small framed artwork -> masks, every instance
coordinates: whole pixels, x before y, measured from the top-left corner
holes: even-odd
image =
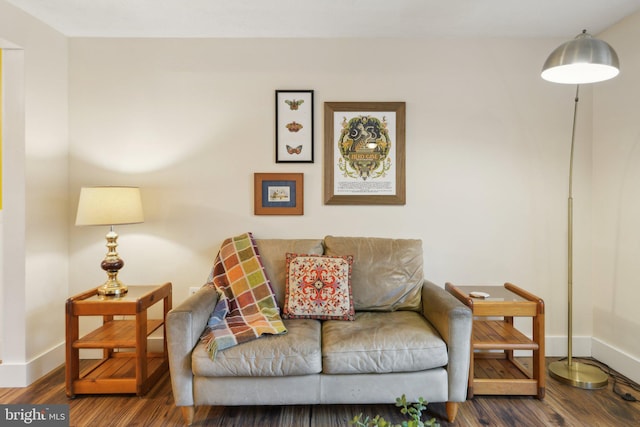
[[[254,173],[254,211],[255,215],[303,215],[304,196],[303,173]]]
[[[314,128],[313,124],[314,106],[314,90],[276,90],[275,96],[276,102],[276,163],[314,163]]]
[[[346,205],[404,205],[406,197],[405,190],[405,114],[406,108],[404,102],[325,102],[324,107],[324,134],[325,138],[324,155],[324,194],[325,204]]]

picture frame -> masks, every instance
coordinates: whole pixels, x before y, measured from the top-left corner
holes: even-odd
[[[324,203],[330,205],[406,205],[405,139],[406,131],[406,102],[324,102]]]
[[[304,190],[303,173],[254,173],[254,211],[255,215],[303,215],[304,211]]]
[[[275,90],[275,121],[275,147],[276,163],[314,163],[314,90]]]

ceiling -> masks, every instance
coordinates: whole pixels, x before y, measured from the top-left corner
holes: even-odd
[[[584,29],[595,35],[639,9],[639,0],[5,0],[70,37],[356,37],[573,37]]]

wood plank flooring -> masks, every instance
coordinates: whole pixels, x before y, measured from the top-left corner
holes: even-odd
[[[558,426],[581,427],[640,426],[640,402],[625,401],[613,392],[611,379],[607,388],[599,390],[582,390],[562,384],[548,377],[545,400],[539,400],[533,397],[503,397],[477,396],[461,405],[455,424],[446,423],[445,404],[433,403],[428,405],[429,416],[436,417],[442,426],[472,426],[523,427]],[[168,371],[144,397],[127,395],[81,396],[71,400],[67,399],[64,388],[64,367],[60,367],[27,388],[0,388],[0,404],[70,404],[70,426],[87,427],[158,427],[183,425],[181,413],[174,405]],[[196,410],[194,426],[247,427],[328,427],[346,426],[355,414],[362,413],[372,416],[379,414],[389,421],[399,423],[404,419],[393,405],[301,405],[277,407],[200,407]],[[640,401],[640,392],[630,386],[618,384],[617,388],[624,393],[629,393]]]

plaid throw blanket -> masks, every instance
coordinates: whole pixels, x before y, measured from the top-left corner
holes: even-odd
[[[206,328],[201,338],[205,343],[212,359],[215,359],[216,351],[258,338],[264,334],[280,334],[286,332],[274,294],[259,256],[258,250],[251,233],[246,233],[224,241],[216,258],[207,282],[204,286],[214,287],[220,295],[219,300],[210,317]]]

